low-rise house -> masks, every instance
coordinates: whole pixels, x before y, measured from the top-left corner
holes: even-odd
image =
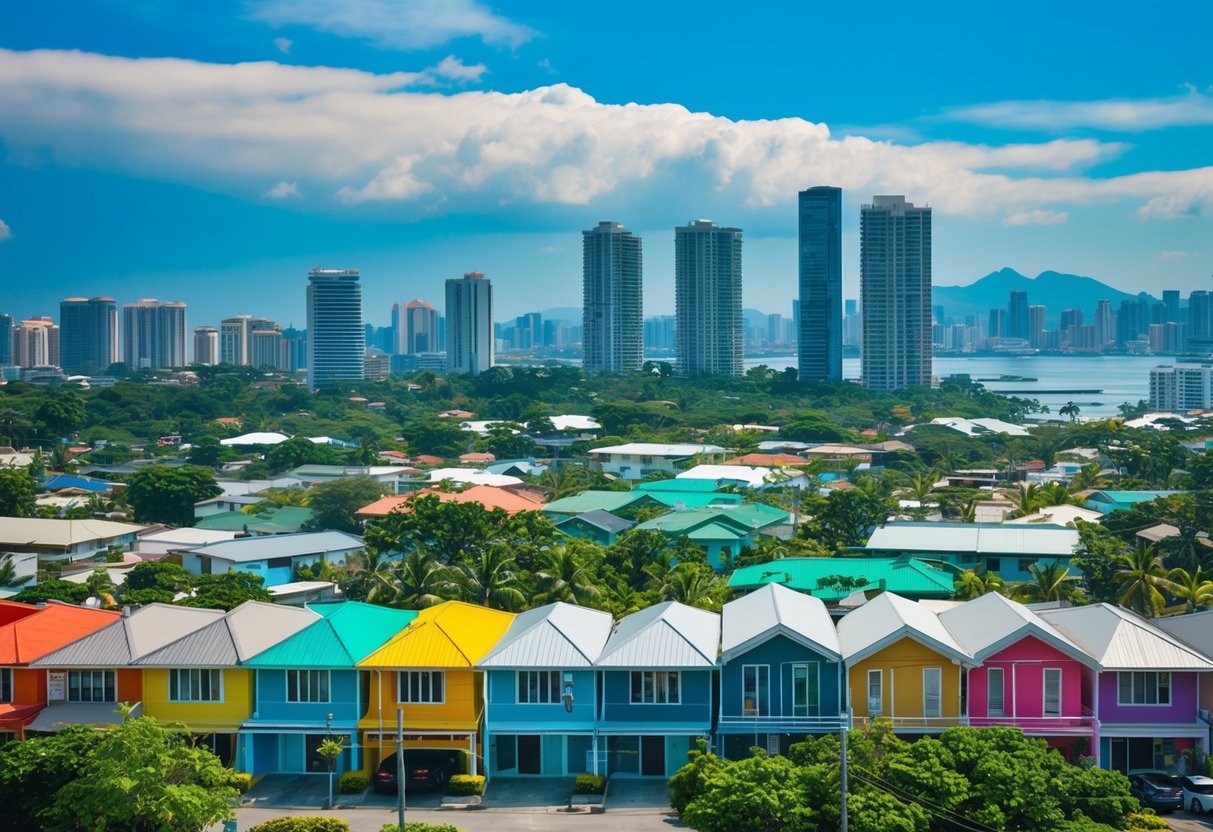
[[[758,452],[746,454],[725,460],[722,465],[754,466],[771,468],[782,467],[794,467],[807,466],[810,462],[803,457],[783,452],[767,453]]]
[[[664,473],[675,474],[693,460],[704,462],[717,462],[723,459],[728,452],[725,448],[707,444],[690,444],[627,443],[622,445],[604,447],[592,450],[587,455],[590,464],[602,472],[630,480],[640,480],[653,473]]]
[[[810,557],[784,558],[738,568],[729,576],[728,585],[736,592],[751,592],[770,584],[778,584],[801,593],[812,595],[829,604],[836,604],[856,593],[892,592],[909,599],[949,599],[955,594],[955,573],[923,560],[903,557],[840,557],[828,558]]]
[[[944,426],[968,436],[983,436],[993,434],[1004,434],[1009,436],[1026,437],[1032,435],[1025,427],[993,418],[977,418],[971,419],[960,417],[940,417],[932,420],[930,424]]]
[[[182,564],[191,575],[224,574],[230,571],[245,572],[263,577],[265,586],[269,587],[294,581],[296,568],[302,565],[313,566],[320,563],[344,565],[350,557],[363,550],[362,538],[340,531],[319,531],[288,534],[245,537],[181,551]]]
[[[976,569],[999,575],[1006,581],[1022,581],[1031,579],[1030,568],[1034,565],[1044,566],[1056,562],[1071,568],[1071,558],[1078,541],[1078,531],[1070,527],[1042,524],[1011,525],[1007,524],[890,522],[875,528],[865,548],[867,554],[893,556],[904,555],[943,562],[959,569]]]
[[[393,512],[406,512],[410,501],[425,495],[433,495],[442,502],[469,503],[478,503],[488,510],[501,509],[512,516],[523,511],[538,511],[546,507],[541,495],[531,490],[507,488],[487,485],[473,485],[461,491],[442,491],[435,489],[424,489],[407,494],[383,497],[359,509],[355,516],[364,519],[387,516]]]
[[[1077,521],[1097,523],[1102,516],[1101,512],[1079,506],[1065,504],[1062,505],[1042,507],[1031,514],[1004,521],[1012,525],[1041,524],[1049,524],[1059,526],[1076,526]]]
[[[499,487],[522,485],[523,481],[518,477],[500,474],[493,474],[483,469],[462,467],[434,468],[426,472],[423,478],[406,480],[402,485],[414,488],[418,486],[428,484],[432,485],[447,482],[457,485],[473,486],[478,485],[485,485]]]
[[[310,508],[295,506],[275,506],[256,513],[235,511],[212,514],[197,521],[194,528],[213,531],[229,531],[244,535],[288,534],[300,532],[312,521],[314,514]]]
[[[159,559],[172,552],[182,549],[191,548],[234,539],[238,534],[233,531],[211,530],[188,527],[163,529],[141,535],[137,539],[134,553],[145,559]]]
[[[542,512],[555,522],[589,512],[603,511],[618,515],[630,514],[641,508],[657,509],[663,511],[667,508],[666,504],[648,492],[587,490],[578,494],[554,500],[543,507]]]
[[[265,502],[265,498],[250,494],[242,495],[223,495],[194,503],[194,518],[199,519],[222,513],[242,511],[245,507],[259,504]]]
[[[725,492],[720,491],[721,483],[712,480],[671,478],[638,483],[633,486],[633,493],[648,495],[667,507],[679,510],[709,506],[741,505],[744,501],[741,495],[735,491]]]
[[[400,493],[405,483],[417,473],[417,469],[410,466],[396,465],[345,466],[340,465],[307,464],[288,471],[285,476],[301,481],[305,487],[309,487],[348,477],[359,476],[371,477],[389,489],[391,493]]]
[[[601,510],[594,510],[557,520],[554,524],[557,530],[572,537],[588,539],[602,546],[608,546],[614,543],[620,535],[635,526],[635,522]]]
[[[112,548],[129,550],[144,526],[98,519],[59,519],[0,517],[0,551],[35,554],[42,560],[69,562],[93,557]]]
[[[1152,502],[1163,497],[1172,496],[1183,492],[1171,490],[1156,490],[1138,491],[1116,490],[1099,490],[1088,495],[1085,506],[1105,514],[1120,510],[1129,510],[1137,504]]]
[[[697,465],[676,475],[675,480],[699,480],[714,483],[717,488],[728,486],[757,490],[764,490],[770,488],[796,487],[807,488],[812,485],[811,480],[799,470],[720,464],[722,465]]]
[[[740,555],[742,548],[752,545],[757,534],[789,524],[789,513],[757,502],[736,506],[717,506],[674,511],[638,524],[636,529],[659,531],[671,538],[685,538],[706,550],[708,563],[719,572],[733,559]]]

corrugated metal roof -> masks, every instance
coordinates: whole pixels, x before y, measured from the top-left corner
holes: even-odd
[[[46,606],[36,607],[20,604],[10,606],[23,607],[29,612],[17,611],[22,616],[0,627],[0,667],[27,664],[81,637],[96,631],[114,622],[120,616],[117,612],[50,602]]]
[[[1154,619],[1153,623],[1161,629],[1208,656],[1213,656],[1213,610]]]
[[[450,601],[422,610],[411,624],[385,644],[358,663],[358,667],[472,668],[493,647],[515,618],[514,614],[456,601]]]
[[[297,633],[252,657],[244,664],[254,667],[318,668],[350,668],[399,633],[417,617],[417,611],[395,609],[358,602],[338,602],[308,605],[310,609],[323,617]]]
[[[843,617],[837,626],[842,655],[848,665],[854,664],[905,637],[909,637],[944,656],[965,664],[974,664],[972,657],[954,638],[933,611],[921,605],[892,593],[884,592]]]
[[[151,604],[141,608],[103,628],[83,637],[60,649],[47,654],[30,665],[41,667],[118,667],[128,665],[148,654],[223,617],[223,611],[158,604]]]
[[[555,524],[558,528],[562,525],[571,521],[579,520],[587,524],[611,533],[619,533],[628,529],[635,525],[634,521],[619,517],[607,511],[599,510],[594,510],[578,514],[560,521]]]
[[[632,492],[588,490],[578,494],[552,501],[542,510],[546,513],[567,514],[573,515],[598,510],[610,512],[616,511],[642,499],[644,495]]]
[[[1097,662],[1080,647],[1045,620],[1028,608],[997,593],[988,593],[980,597],[938,612],[939,619],[962,647],[980,661],[1029,636],[1034,637],[1089,666],[1097,667]]]
[[[832,659],[841,660],[841,650],[837,633],[825,605],[820,599],[800,593],[777,584],[767,584],[760,589],[725,605],[722,612],[721,649],[721,661],[727,661],[774,636],[782,635]]]
[[[648,456],[663,457],[687,457],[699,454],[721,454],[726,453],[728,449],[708,444],[670,444],[648,443],[628,443],[620,445],[597,448],[588,452],[591,456],[607,454],[616,455]]]
[[[219,619],[135,660],[132,664],[147,667],[230,667],[238,665],[248,658],[291,636],[321,618],[318,614],[305,608],[253,601],[247,601],[225,614]]]
[[[739,568],[729,578],[729,586],[738,589],[752,588],[771,583],[779,583],[798,591],[810,593],[825,599],[843,598],[855,590],[818,585],[818,581],[838,575],[853,579],[863,579],[868,582],[860,590],[882,589],[903,595],[949,597],[954,593],[954,575],[918,559],[903,557],[828,558],[786,558]]]
[[[1044,524],[1036,525],[974,524],[928,522],[892,522],[881,526],[874,530],[866,546],[868,550],[903,552],[974,553],[981,555],[1032,556],[1071,556],[1078,541],[1078,532],[1072,528]]]
[[[120,725],[125,717],[118,711],[119,705],[115,703],[84,703],[72,702],[52,704],[43,709],[27,727],[27,730],[39,732],[56,732],[70,725]],[[142,715],[142,704],[136,702],[130,714],[133,719]]]
[[[363,541],[361,537],[338,531],[320,531],[241,538],[208,545],[190,550],[193,554],[218,558],[234,562],[245,562],[347,550],[362,547]]]
[[[602,652],[613,627],[612,618],[609,613],[560,602],[520,613],[493,649],[477,665],[481,667],[524,667],[579,668],[592,666]]]
[[[717,658],[720,633],[720,614],[669,601],[646,608],[623,618],[617,625],[595,665],[602,667],[649,667],[692,668],[715,667]]]
[[[1080,646],[1099,662],[1101,669],[1108,671],[1126,670],[1213,670],[1213,661],[1179,639],[1143,618],[1121,608],[1104,603],[1086,606],[1043,611],[1038,614]]]
[[[90,542],[137,533],[147,527],[138,525],[95,519],[63,519],[0,517],[0,546],[25,546],[68,547]]]

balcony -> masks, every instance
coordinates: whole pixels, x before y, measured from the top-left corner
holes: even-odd
[[[866,730],[879,721],[891,725],[895,731],[916,732],[930,732],[946,730],[948,728],[970,725],[969,719],[964,716],[949,717],[905,716],[893,716],[878,715],[874,716],[853,717],[853,728],[860,730]]]
[[[1083,707],[1078,715],[1071,714],[1054,716],[1028,717],[1014,715],[969,717],[968,724],[975,727],[984,727],[1003,726],[1019,728],[1027,734],[1060,734],[1089,735],[1094,733],[1097,721],[1091,709]]]
[[[723,733],[821,733],[838,731],[850,724],[847,713],[838,714],[807,716],[790,716],[778,714],[759,715],[752,712],[744,712],[740,714],[721,714],[718,720],[718,730]]]

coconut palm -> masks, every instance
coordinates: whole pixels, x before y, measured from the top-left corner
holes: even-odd
[[[916,474],[911,479],[909,487],[909,495],[923,505],[928,501],[935,487],[938,478],[933,470],[925,474]]]
[[[484,606],[502,609],[518,609],[527,601],[520,588],[517,573],[517,563],[504,546],[497,545],[486,548],[473,559],[459,564],[455,567],[454,580],[464,600]]]
[[[584,604],[601,596],[601,592],[592,582],[592,573],[570,547],[561,547],[544,551],[541,557],[541,567],[535,574],[543,588],[534,600],[536,605],[560,601]]]
[[[369,603],[387,603],[394,595],[396,591],[393,582],[393,572],[396,564],[384,554],[376,550],[363,550],[347,560],[348,573],[352,577],[360,578],[366,594],[364,600]]]
[[[1021,517],[1034,513],[1041,505],[1040,486],[1035,483],[1028,483],[1021,488],[1016,488],[1004,493],[1015,506],[1013,516]]]
[[[1162,559],[1153,546],[1135,550],[1119,557],[1120,568],[1116,571],[1120,593],[1117,601],[1124,606],[1141,614],[1153,617],[1161,608],[1166,600],[1159,588],[1167,585],[1167,573],[1162,564]]]
[[[307,506],[310,500],[311,492],[301,486],[293,486],[285,488],[271,488],[259,493],[259,496],[279,506],[302,507]]]
[[[1081,412],[1081,408],[1071,400],[1057,410],[1059,415],[1069,418],[1071,422],[1076,421]]]
[[[392,572],[391,596],[388,601],[389,605],[411,609],[419,609],[438,604],[453,594],[451,576],[447,568],[438,563],[433,554],[423,548],[415,548],[396,565]]]
[[[992,592],[1002,592],[1004,585],[1002,578],[996,573],[980,572],[971,569],[962,571],[956,578],[954,582],[954,596],[964,600],[971,600]]]
[[[710,569],[700,564],[682,563],[669,570],[664,583],[660,589],[660,597],[664,600],[674,601],[691,606],[706,609],[718,609],[719,605],[712,593],[717,578]]]
[[[1028,568],[1032,579],[1015,585],[1013,594],[1018,599],[1029,602],[1043,602],[1069,600],[1077,589],[1077,576],[1071,575],[1068,567],[1064,566],[1057,560],[1042,567],[1038,564],[1033,564]]]
[[[1038,507],[1044,507],[1075,504],[1076,500],[1070,488],[1061,483],[1053,482],[1040,487],[1037,492]]]
[[[32,576],[18,577],[12,553],[4,553],[0,555],[0,587],[14,587],[19,586],[29,581]]]
[[[1108,484],[1109,478],[1104,472],[1102,466],[1097,462],[1092,462],[1082,467],[1074,476],[1071,481],[1071,489],[1076,492],[1104,487]]]
[[[1213,605],[1213,580],[1209,580],[1203,570],[1198,565],[1192,572],[1182,568],[1171,569],[1162,585],[1168,594],[1177,600],[1185,603],[1185,612],[1193,612],[1200,608]]]

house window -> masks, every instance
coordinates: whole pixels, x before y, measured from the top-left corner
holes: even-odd
[[[400,702],[416,704],[444,704],[444,673],[440,671],[400,671],[399,679]]]
[[[1050,717],[1061,717],[1062,707],[1061,689],[1062,685],[1062,668],[1044,668],[1043,673],[1044,688],[1043,705],[1043,716]]]
[[[291,565],[292,558],[288,556],[289,557],[283,557],[268,559],[267,564],[268,568],[289,568]]]
[[[1031,558],[1022,558],[1018,560],[1018,572],[1030,572],[1031,567],[1036,564],[1036,560]]]
[[[1118,705],[1171,705],[1170,673],[1165,671],[1149,672],[1134,671],[1118,673]]]
[[[743,665],[743,716],[768,716],[770,712],[770,665]]]
[[[1005,717],[1005,672],[1003,668],[990,667],[987,671],[987,699],[986,716],[991,717]]]
[[[97,671],[68,671],[68,702],[116,702],[116,688],[114,671],[95,670]]]
[[[632,671],[631,676],[631,704],[680,704],[680,675],[678,671]]]
[[[797,664],[792,666],[792,682],[793,716],[800,717],[818,715],[820,702],[819,679],[819,664]]]
[[[8,703],[12,701],[13,694],[12,685],[12,670],[9,668],[0,668],[0,702]]]
[[[330,703],[330,670],[288,670],[286,674],[287,687],[286,702],[297,703]]]
[[[867,682],[868,716],[879,716],[883,709],[882,670],[869,670],[867,676]]]
[[[219,702],[223,701],[222,684],[222,671],[217,669],[171,669],[169,673],[169,701],[174,702]]]
[[[941,718],[941,699],[942,669],[937,667],[928,667],[923,669],[923,697],[924,717],[931,718]]]
[[[561,702],[561,673],[557,671],[519,671],[517,675],[517,702],[521,704],[553,704]]]
[[[1001,569],[1001,558],[987,558],[986,563],[986,569],[988,573],[993,573],[997,574]]]

